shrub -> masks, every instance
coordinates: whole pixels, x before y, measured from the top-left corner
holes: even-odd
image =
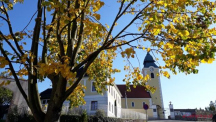
[[[80,122],[81,118],[79,115],[61,115],[60,120],[60,122]]]
[[[8,114],[7,117],[9,122],[36,122],[36,121],[33,116],[27,113],[27,111],[21,111],[24,113],[20,114],[19,114],[17,106],[14,107],[10,109]]]
[[[95,116],[99,118],[104,118],[105,114],[103,110],[98,110],[95,112]]]
[[[88,122],[123,122],[123,120],[119,118],[115,118],[107,117],[101,118],[94,116],[89,116],[88,118]]]
[[[84,110],[81,116],[80,121],[81,122],[88,122],[88,118],[86,110],[85,112]]]
[[[18,110],[17,106],[15,106],[9,110],[7,117],[9,121],[10,122],[17,122],[18,120]]]
[[[18,122],[36,122],[36,121],[33,116],[28,114],[23,114],[25,115],[18,115]]]

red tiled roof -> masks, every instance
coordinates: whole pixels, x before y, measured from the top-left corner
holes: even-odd
[[[150,93],[145,90],[145,87],[141,86],[137,86],[136,88],[133,88],[133,85],[130,85],[131,92],[126,92],[127,98],[151,98],[151,97]],[[126,85],[116,85],[121,93],[122,94],[122,98],[125,98]]]

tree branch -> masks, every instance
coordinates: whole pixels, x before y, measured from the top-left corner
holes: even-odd
[[[43,20],[44,18],[43,26],[43,33],[44,43],[42,53],[42,62],[47,64],[47,45],[46,32],[46,28],[45,30],[46,24],[46,6],[42,7],[45,8],[43,10],[44,14],[43,12],[44,16]]]
[[[3,9],[4,9],[7,20],[8,21],[6,21],[8,25],[9,31],[11,35],[14,40],[16,47],[23,57],[24,54],[19,46],[18,42],[13,32],[12,27],[10,21],[9,16],[7,12],[3,2],[2,3]],[[27,61],[29,62],[28,58]]]
[[[71,40],[72,42],[71,37],[71,24],[68,23],[67,26],[68,27],[67,30],[68,28],[67,33],[68,40],[67,38],[68,42],[67,53],[65,54],[69,57],[70,57],[72,52],[71,53],[72,49],[71,45],[72,47],[72,43]],[[67,9],[69,10],[70,6],[70,2],[72,1],[68,1],[67,5]],[[68,10],[68,19],[69,18],[71,18],[71,15],[70,14]],[[64,26],[62,29],[63,31]],[[72,21],[71,20],[71,22],[72,22]],[[66,26],[65,25],[65,27],[66,27]],[[61,32],[60,31],[60,33],[61,33]]]
[[[153,3],[154,2],[151,2],[143,8],[131,21],[128,25],[121,30],[116,36],[107,43],[105,45],[106,48],[112,44],[115,40],[115,39],[119,37],[119,35],[120,35],[133,23],[138,17],[149,5]]]
[[[138,37],[129,41],[125,43],[113,46],[104,48],[106,49],[110,49],[115,47],[119,47],[127,44],[127,45],[132,42],[137,40],[138,39],[143,37],[143,35],[142,35]]]
[[[1,18],[7,22],[8,24],[8,21],[5,17],[1,16],[0,17]]]
[[[121,5],[119,11],[116,16],[114,21],[113,22],[111,27],[106,38],[103,46],[105,46],[105,45],[109,39],[110,36],[115,25],[115,24],[117,21],[123,14],[119,14],[121,13],[125,0],[123,0],[121,3]],[[132,1],[131,2],[126,8],[130,6],[131,5],[133,1],[136,1],[134,0]],[[122,12],[123,13],[125,11]]]
[[[50,27],[48,31],[48,33],[46,39],[47,40],[48,40],[50,36],[50,32],[53,31],[53,27]],[[51,25],[54,25],[54,23],[53,23],[56,17],[56,12],[55,10],[51,23]]]
[[[127,33],[129,34],[125,34],[121,36],[117,37],[118,38],[122,38],[128,36],[135,36],[142,35],[143,37],[144,33]]]
[[[32,42],[31,49],[31,53],[34,55],[30,58],[32,59],[32,58],[34,59],[33,62],[30,62],[30,72],[28,76],[28,87],[29,99],[31,103],[30,103],[29,107],[30,107],[32,112],[33,112],[35,116],[39,117],[44,118],[44,114],[41,108],[41,104],[38,92],[37,81],[37,69],[33,66],[37,66],[38,62],[38,48],[40,35],[41,25],[42,11],[41,2],[44,0],[38,0],[37,8],[38,12],[34,29],[33,37]],[[38,119],[40,118],[36,118],[34,119]]]
[[[56,30],[57,40],[59,44],[60,54],[60,58],[62,58],[62,56],[66,55],[64,53],[64,48],[61,38],[61,34],[59,33],[60,25],[60,17],[58,17],[57,21],[57,25]],[[61,60],[63,59],[59,59]]]
[[[0,34],[3,38],[8,44],[19,58],[21,61],[21,56],[20,55],[14,47],[9,41],[3,34],[0,30]]]
[[[94,54],[96,55],[92,55],[92,56],[88,62],[85,66],[82,72],[79,77],[71,87],[66,91],[64,96],[63,99],[64,100],[72,93],[79,83],[85,74],[88,68],[95,59],[99,53],[100,52],[96,53]]]
[[[23,31],[28,27],[31,22],[33,18],[36,14],[38,11],[36,11],[33,15],[28,23],[23,29],[21,32],[25,32]]]
[[[29,102],[27,96],[20,83],[19,79],[16,74],[13,66],[11,63],[11,62],[8,57],[2,46],[2,42],[0,45],[0,49],[4,57],[5,57],[9,64],[10,69],[13,75],[18,88],[25,100],[28,105],[29,105]]]
[[[72,58],[71,59],[70,65],[72,66],[75,64],[72,64],[73,59],[72,59],[74,48],[74,44],[76,39],[77,27],[77,22],[75,18],[72,22],[72,26],[70,35],[71,39],[72,40],[68,40],[68,50],[67,48],[68,57]],[[80,6],[78,2],[78,0],[76,0],[75,3],[75,9],[78,9]]]
[[[75,61],[78,51],[80,48],[82,44],[83,38],[84,25],[83,20],[84,22],[84,16],[85,16],[84,12],[82,12],[81,17],[81,22],[80,26],[78,39],[77,46],[75,48],[71,58],[71,64],[74,64],[75,62]]]

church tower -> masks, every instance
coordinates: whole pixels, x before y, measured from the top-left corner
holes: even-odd
[[[156,109],[152,111],[156,112],[157,110],[157,117],[163,119],[164,119],[165,115],[164,117],[164,109],[163,100],[161,84],[160,80],[160,76],[157,76],[157,75],[159,72],[159,68],[155,63],[154,59],[153,58],[150,54],[149,52],[148,52],[144,59],[144,63],[143,61],[144,66],[142,70],[142,72],[144,76],[148,74],[149,75],[151,79],[149,80],[147,84],[151,86],[152,86],[156,87],[156,91],[152,94],[153,93],[150,93],[152,98],[152,105],[157,107],[156,108]]]

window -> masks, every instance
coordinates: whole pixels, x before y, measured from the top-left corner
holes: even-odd
[[[131,105],[133,106],[131,107],[135,107],[135,103],[133,101]]]
[[[115,97],[115,89],[114,91],[114,99]]]
[[[110,86],[108,86],[109,88],[109,94],[110,92]]]
[[[112,106],[112,114],[113,112],[113,104]]]
[[[153,109],[153,112],[156,112],[156,109]]]
[[[113,95],[113,89],[111,87],[111,95]]]
[[[151,78],[154,78],[154,73],[151,73]]]
[[[46,104],[46,100],[42,100],[42,104]]]
[[[145,103],[144,101],[143,104],[143,108],[145,104]]]
[[[94,86],[94,82],[92,82],[92,91],[96,91],[95,87]]]
[[[170,112],[173,112],[173,109],[170,109]]]
[[[111,111],[111,105],[109,101],[109,111]]]
[[[96,101],[91,101],[91,110],[97,110],[98,108],[98,102]]]
[[[119,99],[118,102],[120,105],[120,97],[117,99]]]

